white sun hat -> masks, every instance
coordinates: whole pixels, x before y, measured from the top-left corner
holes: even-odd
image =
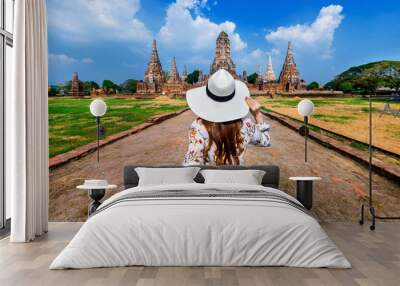
[[[234,79],[230,73],[224,69],[220,69],[209,78],[207,85],[189,90],[186,94],[186,98],[189,106],[194,113],[201,118],[213,122],[227,122],[245,117],[249,113],[249,108],[245,100],[245,98],[251,95],[247,87],[243,82]]]

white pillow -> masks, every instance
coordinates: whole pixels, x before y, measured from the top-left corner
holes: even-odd
[[[257,185],[261,185],[264,176],[266,172],[261,170],[218,170],[211,169],[207,170],[203,170],[200,172],[204,178],[206,184],[213,183],[229,183],[240,184]]]
[[[154,168],[138,167],[134,169],[137,173],[139,178],[138,186],[158,185],[175,184],[195,183],[194,179],[201,168],[196,167],[174,168]]]

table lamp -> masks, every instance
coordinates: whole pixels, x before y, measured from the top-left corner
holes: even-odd
[[[96,121],[97,129],[96,127],[97,141],[97,161],[99,164],[99,139],[101,135],[101,133],[104,133],[104,129],[100,126],[100,118],[105,114],[107,110],[107,106],[105,102],[101,99],[96,99],[91,102],[90,107],[90,111],[92,115],[96,117]]]
[[[301,135],[305,134],[304,135],[305,139],[305,162],[307,162],[307,145],[308,129],[307,124],[308,126],[308,117],[313,113],[314,109],[314,105],[312,101],[308,99],[304,99],[299,102],[299,103],[297,107],[298,111],[298,113],[304,117],[304,126],[301,127],[299,131],[300,131]]]

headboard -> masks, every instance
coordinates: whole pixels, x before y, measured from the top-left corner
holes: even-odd
[[[225,166],[197,166],[203,169],[211,169],[234,170],[246,170],[251,169],[258,170],[262,170],[266,172],[262,180],[262,186],[270,187],[278,189],[279,187],[280,171],[278,166],[274,165],[267,165],[245,166],[235,166],[227,165]],[[133,165],[129,165],[124,167],[124,189],[135,187],[138,185],[139,178],[135,170],[136,167],[161,168],[185,168],[182,166],[153,166]],[[200,173],[193,179],[198,183],[204,183],[204,179]]]

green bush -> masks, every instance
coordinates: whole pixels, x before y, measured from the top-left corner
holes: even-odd
[[[249,75],[247,78],[248,83],[253,84],[255,84],[257,79],[257,73],[252,73],[254,74]]]
[[[311,82],[308,86],[307,84],[307,90],[314,90],[319,88],[319,83],[315,81]]]

